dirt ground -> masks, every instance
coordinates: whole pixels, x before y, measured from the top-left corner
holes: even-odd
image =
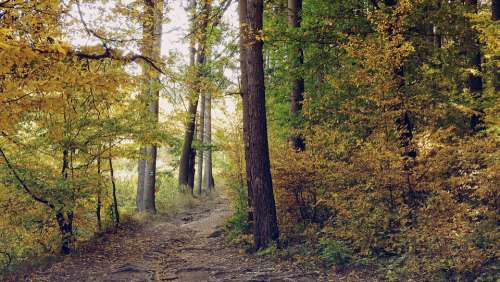
[[[47,268],[37,270],[25,277],[25,281],[168,281],[198,282],[211,281],[297,281],[302,282],[330,280],[315,272],[306,272],[295,267],[278,264],[260,257],[246,255],[237,248],[228,245],[225,241],[222,226],[231,212],[228,200],[222,197],[216,197],[188,211],[168,216],[158,216],[148,223],[131,230],[123,230],[95,241],[90,248],[56,263]]]

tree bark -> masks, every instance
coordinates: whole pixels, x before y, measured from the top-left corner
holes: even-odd
[[[239,39],[240,57],[240,71],[241,75],[240,82],[240,94],[242,98],[243,108],[243,112],[247,111],[248,107],[248,99],[245,98],[248,92],[247,64],[248,32],[248,28],[246,16],[247,14],[247,0],[239,0],[239,23],[240,35]],[[253,218],[253,207],[252,200],[253,194],[251,188],[252,188],[247,177],[246,182],[248,198],[247,200],[248,210],[248,221],[251,227],[252,226]],[[243,134],[244,147],[245,159],[249,159],[249,146],[250,142],[248,136],[245,134]],[[246,121],[247,116],[243,113],[243,131],[244,133],[248,132],[247,126],[249,121]],[[246,165],[246,175],[250,175],[249,167]]]
[[[491,10],[492,12],[491,17],[493,21],[496,21],[500,19],[500,0],[492,0],[491,6]]]
[[[101,169],[101,161],[100,152],[98,152],[99,155],[97,159],[97,171],[99,179],[98,178],[97,192],[97,196],[96,194],[97,199],[96,210],[97,228],[99,232],[102,230],[101,210],[102,209],[101,192],[101,174],[102,176]]]
[[[197,183],[196,182],[197,190],[197,195],[201,195],[202,190],[203,178],[203,173],[204,151],[204,144],[205,144],[204,140],[205,136],[204,131],[205,109],[205,95],[201,93],[200,94],[200,98],[199,121],[199,128],[198,132],[199,136],[199,145],[198,154]]]
[[[56,221],[57,221],[61,237],[61,247],[60,251],[61,255],[68,255],[71,251],[71,245],[73,241],[73,212],[69,211],[65,213],[63,210],[58,210],[56,213]]]
[[[180,160],[178,184],[181,188],[187,186],[193,194],[194,176],[195,171],[194,168],[194,160],[197,152],[192,147],[192,143],[195,135],[196,115],[198,103],[198,95],[191,97],[193,93],[190,93],[189,97],[188,114],[188,119],[184,136],[184,141]],[[196,41],[194,33],[196,29],[196,0],[190,0],[191,25],[190,54],[190,66],[194,68],[196,61]]]
[[[145,170],[146,164],[146,160],[144,159],[146,154],[146,148],[141,146],[140,151],[140,158],[138,162],[138,181],[137,185],[136,204],[136,211],[141,213],[144,209],[143,200],[144,188]]]
[[[116,193],[116,185],[115,181],[114,172],[111,154],[110,155],[108,159],[109,163],[110,175],[110,177],[112,185],[112,197],[113,199],[112,206],[114,217],[115,223],[115,227],[117,227],[120,222],[120,217],[118,207],[118,203]]]
[[[491,17],[492,21],[498,21],[500,18],[500,0],[492,0],[491,7]],[[494,86],[496,93],[500,92],[500,71],[498,65],[493,66],[494,77],[493,86]]]
[[[145,8],[146,20],[144,29],[148,34],[146,44],[151,44],[150,48],[148,48],[151,52],[151,57],[157,62],[161,56],[161,40],[163,16],[163,0],[158,0],[154,1],[150,0],[145,0]],[[152,213],[156,212],[155,201],[156,179],[157,144],[152,144],[146,148],[146,152],[147,156],[145,170],[143,201],[145,211]],[[159,116],[159,90],[160,80],[158,72],[146,69],[147,75],[149,82],[149,97],[150,95],[148,109],[154,123],[157,124]]]
[[[299,43],[293,42],[291,44],[291,51],[290,62],[292,77],[293,77],[291,82],[292,86],[292,90],[290,96],[290,112],[293,129],[295,130],[299,129],[297,124],[301,114],[304,88],[304,79],[300,73],[304,61],[303,50]],[[288,0],[288,26],[293,29],[299,29],[301,25],[302,0]],[[291,148],[298,151],[303,151],[305,148],[304,138],[294,132],[290,137],[289,143]]]
[[[270,242],[278,239],[279,235],[277,223],[275,203],[273,191],[269,157],[265,100],[264,70],[263,59],[263,42],[260,36],[256,36],[263,30],[263,11],[264,5],[263,0],[247,0],[247,22],[251,32],[249,39],[249,46],[247,50],[247,68],[248,90],[244,98],[244,120],[247,124],[244,128],[249,139],[248,150],[246,162],[249,174],[247,176],[252,191],[254,210],[254,224],[253,228],[254,242],[254,246],[258,249],[264,247]]]
[[[205,169],[203,181],[203,188],[207,193],[212,191],[214,185],[213,181],[212,168],[212,164],[211,131],[211,108],[212,96],[209,91],[206,96],[205,107],[205,128],[204,132],[205,134],[204,141],[206,149],[205,150],[205,164],[204,169]]]
[[[203,181],[203,168],[205,145],[205,135],[204,131],[205,123],[205,114],[206,100],[204,87],[202,86],[203,80],[206,76],[206,60],[208,49],[208,45],[207,31],[210,18],[211,5],[211,1],[205,0],[202,3],[202,8],[199,16],[200,20],[200,29],[199,50],[197,58],[197,75],[196,84],[197,90],[200,96],[200,107],[199,132],[199,138],[200,148],[198,154],[198,174],[196,186],[197,186],[197,194],[201,196]]]
[[[482,95],[483,85],[483,80],[481,74],[481,54],[479,42],[476,32],[470,26],[470,32],[465,37],[465,45],[469,59],[470,65],[474,68],[475,72],[469,72],[466,84],[473,98],[476,102],[476,104],[480,104],[480,100]],[[477,112],[470,116],[470,129],[474,132],[478,132],[484,128],[484,120],[483,122],[484,111],[480,105],[475,105],[473,109]],[[465,0],[466,9],[470,12],[477,13],[478,5],[478,0]]]

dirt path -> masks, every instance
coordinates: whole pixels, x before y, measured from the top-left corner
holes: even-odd
[[[298,269],[289,269],[266,260],[241,254],[237,248],[227,246],[223,237],[222,227],[230,212],[228,200],[219,197],[195,208],[190,211],[171,216],[158,217],[149,224],[135,230],[123,231],[116,235],[105,237],[94,245],[91,250],[67,258],[63,261],[56,263],[47,269],[35,271],[25,280],[29,281],[182,281],[189,282],[218,281],[301,281],[305,282],[314,281],[324,281],[317,273],[305,273]]]

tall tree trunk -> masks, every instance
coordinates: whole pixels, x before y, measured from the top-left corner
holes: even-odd
[[[483,87],[483,80],[481,74],[481,57],[480,46],[477,34],[471,26],[470,31],[465,37],[465,44],[470,65],[474,68],[474,72],[469,72],[466,84],[476,104],[473,109],[477,112],[470,117],[470,129],[474,132],[480,131],[484,126],[483,116],[484,112],[480,103]],[[466,9],[470,12],[477,13],[478,5],[478,0],[465,0]]]
[[[118,203],[116,193],[116,185],[115,181],[113,163],[111,153],[108,159],[109,162],[110,176],[112,187],[112,208],[114,216],[115,226],[116,228],[120,222],[120,217],[118,207]]]
[[[198,132],[199,144],[198,154],[197,183],[196,182],[197,190],[197,195],[201,195],[202,190],[203,178],[203,173],[204,151],[204,144],[205,144],[204,140],[205,136],[204,131],[205,109],[205,95],[200,93],[200,98],[199,121],[199,128]]]
[[[491,7],[491,17],[492,21],[496,21],[500,20],[500,0],[492,0]],[[498,64],[493,67],[494,74],[494,78],[493,85],[497,93],[500,92],[500,71],[499,69]]]
[[[301,116],[304,87],[304,80],[301,74],[301,70],[304,60],[303,51],[300,42],[291,42],[291,48],[290,61],[292,77],[292,91],[290,95],[290,113],[292,122],[292,126],[296,131],[298,128],[298,120]],[[288,26],[293,29],[299,29],[301,25],[302,0],[288,0]],[[302,151],[305,149],[305,145],[303,137],[294,132],[290,137],[290,147],[295,150]]]
[[[151,44],[150,48],[148,48],[151,52],[151,58],[158,62],[161,56],[161,40],[163,16],[163,0],[158,0],[154,1],[150,0],[145,0],[145,13],[146,19],[144,31],[150,34],[147,37],[146,44]],[[143,202],[145,211],[152,213],[156,212],[155,201],[156,177],[157,145],[153,144],[146,148],[147,159],[145,169],[144,189]],[[159,92],[160,80],[159,73],[155,71],[154,72],[148,67],[145,71],[150,75],[146,75],[149,81],[149,101],[148,110],[152,117],[152,121],[157,125],[159,114]]]
[[[96,197],[97,197],[96,211],[97,227],[98,231],[101,231],[102,229],[101,211],[102,207],[101,194],[101,177],[102,173],[101,168],[101,163],[100,150],[98,153],[99,155],[97,159],[97,169],[98,177],[97,193]]]
[[[204,134],[205,132],[204,142],[206,147],[205,154],[205,164],[204,169],[205,169],[203,181],[203,187],[206,192],[211,192],[214,185],[213,181],[212,168],[212,154],[211,141],[212,137],[211,128],[211,110],[212,96],[209,91],[206,96],[205,107],[205,127]]]
[[[184,137],[184,141],[181,155],[179,169],[179,174],[178,183],[181,188],[187,186],[193,194],[194,174],[195,173],[194,166],[194,161],[196,152],[192,147],[192,143],[195,135],[196,115],[198,103],[198,95],[192,97],[194,91],[189,91],[188,119],[186,125]],[[191,26],[190,49],[190,66],[194,68],[196,60],[196,38],[195,34],[196,26],[196,0],[190,0]],[[190,87],[191,89],[195,87]]]
[[[496,21],[500,19],[500,0],[492,0],[491,7],[491,13],[492,11],[491,17],[493,21]]]
[[[239,0],[239,23],[240,35],[239,39],[240,57],[240,71],[241,75],[240,82],[240,94],[242,99],[244,113],[248,107],[248,99],[244,97],[248,96],[248,86],[247,57],[248,39],[247,10],[247,0]],[[244,145],[245,159],[249,159],[249,148],[250,140],[247,134],[244,133],[248,132],[247,127],[249,123],[247,120],[247,115],[243,114],[243,137]],[[253,194],[251,189],[252,187],[246,177],[247,192],[248,196],[248,221],[251,227],[252,226],[253,218],[253,207],[252,200]],[[246,175],[250,175],[250,171],[248,166],[246,166]]]
[[[145,174],[146,162],[145,158],[146,152],[146,148],[141,146],[140,151],[140,158],[138,162],[138,181],[137,185],[136,202],[136,211],[141,212],[144,210],[143,198],[144,192],[144,184]]]
[[[251,34],[249,34],[249,46],[247,50],[247,68],[248,90],[244,98],[244,122],[247,123],[244,129],[249,141],[246,163],[249,173],[247,176],[252,191],[254,211],[254,222],[253,231],[255,248],[261,248],[266,246],[270,241],[277,240],[279,236],[276,214],[276,210],[271,177],[268,144],[265,98],[264,72],[263,57],[263,41],[257,35],[263,30],[263,11],[264,5],[263,0],[247,0],[247,21]]]
[[[68,255],[71,251],[71,245],[73,241],[73,211],[69,211],[65,212],[65,207],[62,203],[61,207],[56,210],[56,220],[58,224],[59,229],[61,238],[61,246],[60,253],[63,255]],[[63,157],[61,175],[64,179],[68,179],[68,170],[70,165],[69,160],[69,153],[68,149],[63,149]]]
[[[208,25],[210,18],[211,4],[211,0],[204,0],[202,3],[201,13],[198,17],[200,22],[199,24],[200,28],[197,32],[200,32],[199,37],[199,47],[197,59],[197,75],[196,84],[197,90],[200,96],[200,104],[199,137],[200,148],[198,154],[198,173],[196,187],[197,185],[197,194],[201,195],[203,180],[203,164],[204,156],[205,136],[204,132],[206,99],[205,94],[206,91],[202,84],[205,82],[203,80],[206,76],[206,59],[209,46],[207,37]]]

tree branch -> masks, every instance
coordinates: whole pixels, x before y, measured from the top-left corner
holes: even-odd
[[[55,206],[52,204],[47,200],[37,196],[31,190],[27,185],[24,180],[20,177],[15,169],[12,165],[1,147],[0,148],[0,154],[4,160],[7,166],[26,193],[28,193],[34,200],[44,204],[50,208],[55,210]]]
[[[129,62],[140,60],[142,60],[148,64],[161,74],[165,74],[160,67],[158,67],[152,59],[145,56],[136,54],[128,56],[122,57],[113,56],[118,52],[114,52],[108,45],[108,41],[118,42],[120,40],[106,38],[100,35],[89,27],[83,16],[81,8],[80,1],[76,0],[77,9],[79,14],[80,20],[87,34],[95,37],[101,40],[104,49],[104,53],[100,54],[88,54],[77,51],[78,52],[73,53],[80,58],[96,60],[108,58],[117,60],[121,60]]]

